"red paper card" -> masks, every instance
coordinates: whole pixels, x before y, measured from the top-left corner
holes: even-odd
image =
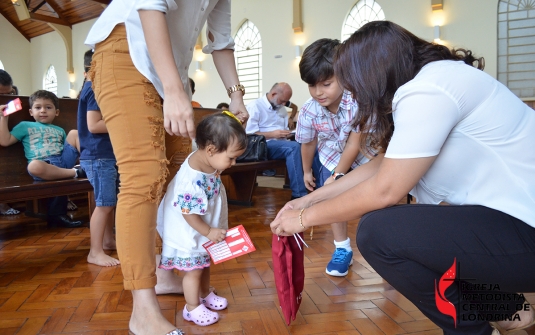
[[[14,113],[22,109],[22,105],[20,99],[18,98],[11,101],[7,104],[7,108],[3,111],[3,115],[6,116],[10,114]]]
[[[217,243],[210,241],[202,245],[207,251],[215,264],[216,264],[241,256],[256,250],[249,236],[242,225],[241,225],[228,229],[227,231],[225,240]]]

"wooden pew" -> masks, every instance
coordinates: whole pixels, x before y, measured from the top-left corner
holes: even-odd
[[[238,163],[232,167],[224,171],[223,172],[221,177],[227,193],[228,204],[231,204],[245,206],[252,206],[253,204],[252,198],[256,187],[256,178],[259,172],[269,169],[286,169],[286,164],[285,160],[269,160],[267,161],[244,163]],[[196,126],[204,117],[222,111],[217,109],[199,108],[194,108],[194,118]]]
[[[87,178],[58,180],[52,181],[34,181],[27,171],[27,161],[24,155],[24,150],[21,142],[7,147],[0,147],[0,202],[10,202],[25,201],[79,193],[88,193],[89,214],[94,208],[94,202],[93,189]],[[78,99],[60,99],[59,105],[60,113],[54,120],[53,124],[63,128],[68,133],[69,130],[77,128],[77,117]],[[34,121],[29,112],[29,96],[0,95],[0,104],[3,105],[16,98],[20,98],[22,103],[22,110],[10,115],[8,125],[9,130],[22,121]],[[36,202],[34,202],[33,211],[37,214]]]

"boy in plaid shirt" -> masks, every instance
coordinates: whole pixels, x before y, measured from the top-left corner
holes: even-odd
[[[351,94],[340,87],[334,74],[332,62],[335,48],[341,43],[337,40],[327,39],[320,39],[315,42],[305,49],[299,64],[301,79],[308,84],[311,97],[301,108],[298,118],[295,140],[301,144],[302,163],[304,174],[304,183],[308,190],[313,191],[314,187],[320,187],[336,180],[352,169],[369,161],[359,150],[360,133],[357,126],[353,125],[358,109],[357,103],[352,98]],[[333,276],[346,276],[352,261],[353,254],[347,232],[347,222],[339,222],[331,225],[334,237],[335,251],[326,268],[326,273]],[[317,147],[321,165],[317,179],[312,175],[312,165]]]

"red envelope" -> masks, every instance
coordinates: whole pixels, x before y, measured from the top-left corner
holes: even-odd
[[[3,115],[6,116],[10,114],[14,113],[22,109],[22,105],[20,100],[21,99],[17,98],[11,101],[7,104],[7,108],[3,111]]]

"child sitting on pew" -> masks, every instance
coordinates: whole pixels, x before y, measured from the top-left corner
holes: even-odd
[[[2,116],[7,105],[0,105],[0,145],[6,147],[22,141],[28,164],[27,171],[36,181],[66,179],[71,178],[80,178],[85,177],[84,170],[74,167],[79,156],[79,149],[78,134],[76,130],[71,130],[67,136],[63,128],[51,124],[59,114],[59,100],[54,93],[43,90],[39,90],[32,94],[29,99],[30,108],[29,112],[36,122],[24,121],[19,123],[9,133],[8,126],[8,116]],[[48,217],[48,223],[53,226],[57,225],[65,227],[76,227],[81,225],[82,221],[72,221],[65,215],[54,215]],[[65,203],[62,207],[66,209],[66,196]]]

